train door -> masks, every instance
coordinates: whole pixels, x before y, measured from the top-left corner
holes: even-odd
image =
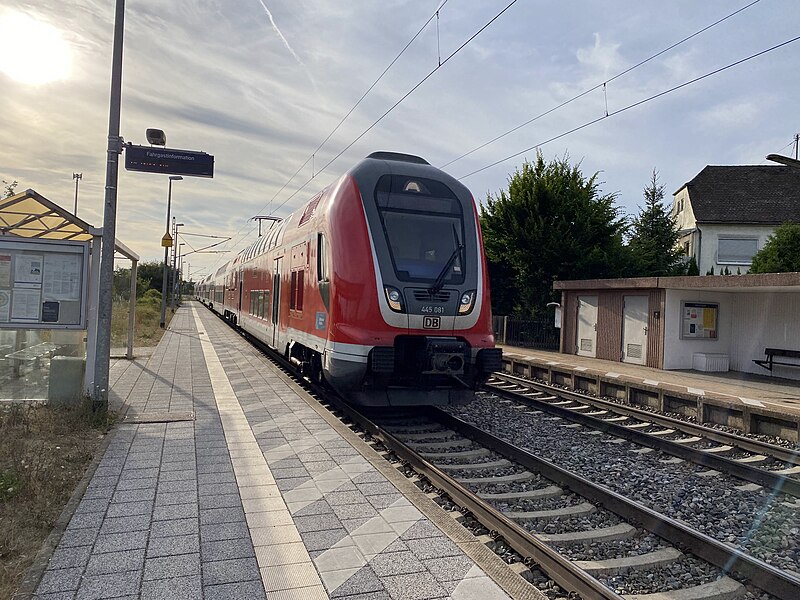
[[[280,298],[281,296],[280,288],[281,282],[281,263],[282,259],[279,258],[274,261],[273,284],[272,307],[272,327],[273,331],[272,342],[272,347],[278,349],[279,337]]]
[[[648,296],[623,296],[623,305],[622,357],[624,362],[646,365],[648,309]]]
[[[578,296],[577,309],[577,327],[576,354],[581,356],[596,357],[596,351],[598,298],[595,294],[594,296]]]

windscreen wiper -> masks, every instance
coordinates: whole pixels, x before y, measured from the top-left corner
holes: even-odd
[[[441,290],[445,278],[449,270],[459,255],[464,249],[464,244],[457,244],[457,246],[451,255],[436,279],[433,285],[428,289],[431,296],[436,294]],[[453,225],[454,238],[458,243],[458,236],[454,226]]]

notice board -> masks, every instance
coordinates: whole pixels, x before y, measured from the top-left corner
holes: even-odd
[[[682,302],[681,339],[699,339],[714,340],[718,339],[719,303],[688,302]]]
[[[10,238],[0,238],[0,328],[13,329],[27,328],[86,329],[86,301],[87,295],[89,242],[52,241],[14,237]]]

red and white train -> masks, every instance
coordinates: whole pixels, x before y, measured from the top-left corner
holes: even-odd
[[[464,403],[472,399],[476,387],[501,366],[501,350],[494,347],[488,280],[478,217],[473,197],[458,181],[416,156],[385,152],[373,153],[317,195],[196,286],[196,294],[201,301],[233,323],[280,352],[314,380],[324,380],[354,403],[373,406]]]

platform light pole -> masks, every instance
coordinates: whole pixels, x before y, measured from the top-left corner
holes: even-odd
[[[186,243],[179,243],[178,248],[177,265],[175,277],[176,279],[175,288],[173,294],[175,298],[181,297],[182,275],[182,248]]]
[[[162,283],[162,298],[161,303],[160,326],[163,330],[166,324],[166,298],[168,289],[167,284],[168,280],[169,246],[165,246],[164,253],[164,261]],[[166,235],[169,236],[171,209],[171,191],[173,181],[179,181],[183,180],[183,176],[170,176],[169,178],[167,211],[166,216]]]
[[[800,160],[776,154],[770,154],[766,156],[766,159],[775,162],[791,167],[796,168],[800,168]]]
[[[170,306],[174,311],[175,305],[175,290],[177,278],[177,260],[179,252],[178,233],[179,227],[184,226],[184,223],[175,223],[173,227],[174,236],[172,254],[171,294]]]
[[[75,190],[74,207],[73,214],[77,217],[78,195],[78,186],[79,182],[82,178],[82,173],[73,173],[72,177],[75,181]]]

